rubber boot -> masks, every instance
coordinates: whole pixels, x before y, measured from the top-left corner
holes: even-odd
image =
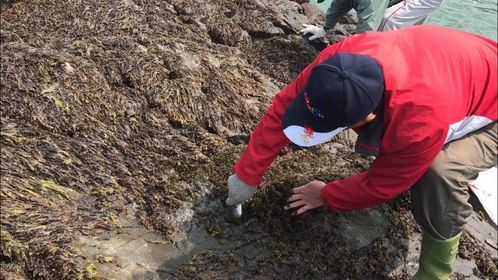
[[[423,236],[420,256],[419,261],[419,268],[413,279],[416,280],[445,280],[449,279],[456,256],[461,235],[461,233],[447,240],[438,240],[424,232]]]

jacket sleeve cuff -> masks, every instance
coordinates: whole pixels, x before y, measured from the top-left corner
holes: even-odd
[[[329,208],[331,208],[328,202],[330,198],[328,197],[327,192],[327,188],[330,188],[330,183],[328,183],[321,189],[320,194],[322,202]]]
[[[246,176],[237,166],[234,167],[234,171],[235,173],[239,178],[241,180],[248,185],[252,186],[253,187],[257,187],[262,181],[262,179],[260,178],[251,178],[250,176]]]
[[[338,207],[336,203],[334,203],[334,199],[332,194],[332,190],[334,187],[334,182],[330,182],[323,187],[320,194],[322,201],[328,208],[333,210],[336,211],[344,211],[348,210],[341,207]]]

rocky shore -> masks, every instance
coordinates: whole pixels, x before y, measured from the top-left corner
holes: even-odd
[[[345,19],[325,40],[311,43],[297,33],[305,23],[323,23],[323,14],[310,4],[285,0],[211,1],[144,0],[88,1],[19,0],[2,2],[0,25],[1,79],[0,87],[1,125],[0,145],[1,149],[0,279],[407,279],[416,269],[420,232],[411,215],[408,193],[380,207],[348,213],[336,213],[323,209],[295,220],[282,208],[292,188],[313,179],[332,180],[348,176],[365,169],[372,160],[353,154],[351,135],[343,134],[333,143],[305,150],[291,146],[285,149],[266,175],[255,197],[245,205],[245,217],[239,225],[230,224],[225,219],[226,180],[249,138],[251,132],[279,89],[291,82],[322,48],[354,32],[354,15]],[[496,227],[489,226],[480,212],[476,211],[463,238],[454,279],[498,279],[496,241]]]

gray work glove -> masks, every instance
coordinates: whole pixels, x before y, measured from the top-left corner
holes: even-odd
[[[228,178],[228,197],[226,200],[226,205],[231,206],[238,204],[240,204],[249,199],[250,199],[256,190],[256,187],[249,185],[243,182],[235,173]]]

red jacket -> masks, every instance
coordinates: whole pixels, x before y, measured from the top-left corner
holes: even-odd
[[[342,180],[330,182],[322,189],[321,196],[327,206],[336,210],[346,210],[363,208],[389,201],[408,189],[425,173],[444,144],[497,120],[497,42],[484,37],[466,32],[439,27],[423,25],[391,32],[369,32],[349,37],[323,50],[314,61],[303,70],[296,80],[274,97],[272,104],[252,134],[248,146],[234,168],[237,175],[249,185],[259,185],[264,173],[288,141],[282,130],[281,119],[288,105],[304,86],[313,67],[330,56],[343,52],[364,54],[376,59],[382,66],[385,78],[385,91],[378,143],[369,140],[361,144],[361,133],[357,145],[378,155],[370,168],[366,171]]]

